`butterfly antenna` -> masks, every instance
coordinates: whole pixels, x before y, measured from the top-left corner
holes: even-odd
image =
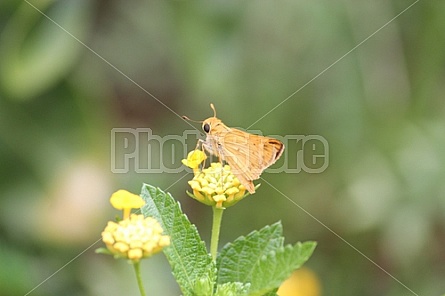
[[[212,117],[216,117],[216,110],[212,102],[210,105],[210,106],[214,113],[214,116]]]
[[[189,118],[186,116],[182,116],[183,119],[193,122],[197,123],[201,123],[204,121],[201,121],[193,120]]]

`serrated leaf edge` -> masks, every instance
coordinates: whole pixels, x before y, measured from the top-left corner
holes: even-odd
[[[208,272],[212,272],[215,281],[216,277],[216,267],[211,257],[206,248],[205,242],[201,238],[197,229],[196,225],[192,224],[185,213],[182,212],[181,206],[179,202],[175,200],[169,192],[165,192],[158,187],[153,186],[149,184],[144,183],[142,187],[141,196],[145,189],[149,194],[152,199],[150,189],[154,191],[156,197],[161,194],[168,196],[174,203],[173,204],[179,208],[180,215],[172,219],[185,219],[189,224],[192,231],[197,235],[199,242],[197,246],[202,248],[207,253],[207,258]],[[180,287],[184,294],[188,291],[193,291],[196,287],[196,282],[191,278],[189,273],[185,270],[180,271],[182,266],[187,265],[182,262],[180,264],[173,259],[174,257],[179,258],[183,258],[179,254],[177,247],[171,247],[175,245],[175,243],[172,239],[171,245],[163,251],[167,258],[172,268],[172,272],[176,279],[178,279],[178,275],[181,275],[183,279],[185,276],[188,287],[185,291],[182,289],[187,287]],[[164,229],[164,233],[172,237],[170,230],[170,228],[166,226],[164,219],[159,211],[159,207],[155,203],[156,213],[156,218]],[[172,256],[168,253],[173,251],[176,255]],[[201,276],[196,276],[197,281]],[[144,213],[148,210],[143,210]]]
[[[227,249],[234,245],[244,242],[248,242],[251,238],[261,234],[263,232],[269,232],[269,234],[275,233],[275,235],[279,236],[280,243],[280,247],[282,247],[284,242],[284,237],[282,237],[283,228],[280,220],[270,225],[265,226],[259,230],[254,230],[245,236],[241,236],[236,239],[232,242],[227,243],[221,250],[222,251],[218,254],[217,261],[217,283],[220,276],[221,269],[218,265],[219,261],[219,256]],[[257,261],[253,266],[258,265],[259,260],[267,254],[266,252],[259,254]],[[251,274],[252,274],[255,268],[252,268],[247,278],[251,278]],[[244,248],[247,246],[243,245],[242,247]],[[240,269],[235,269],[238,270]]]

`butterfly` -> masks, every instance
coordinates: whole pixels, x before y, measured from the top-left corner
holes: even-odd
[[[252,134],[235,128],[231,128],[225,125],[221,120],[216,117],[216,110],[213,104],[209,104],[214,113],[213,116],[202,121],[202,128],[206,135],[206,139],[199,142],[206,151],[218,157],[221,161],[225,161],[230,167],[232,172],[251,194],[255,192],[255,187],[252,181],[259,178],[262,172],[277,161],[283,153],[285,147],[282,142],[274,138]],[[184,116],[182,118],[192,121],[188,117]]]

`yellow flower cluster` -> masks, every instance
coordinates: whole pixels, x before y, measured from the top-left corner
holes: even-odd
[[[146,218],[142,215],[131,214],[130,218],[115,222],[109,221],[105,229],[102,233],[102,239],[111,253],[117,257],[127,258],[137,263],[140,259],[148,257],[161,251],[165,247],[171,244],[169,236],[162,235],[163,230],[161,226],[154,218],[148,217]]]
[[[214,206],[217,208],[225,208],[235,204],[246,196],[246,189],[232,173],[229,165],[222,166],[221,163],[212,163],[211,166],[201,171],[195,171],[194,178],[188,182],[193,190],[193,194],[188,193],[193,198],[207,205]]]

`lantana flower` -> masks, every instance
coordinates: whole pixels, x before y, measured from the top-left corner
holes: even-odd
[[[170,245],[170,237],[166,235],[162,235],[163,230],[161,226],[154,218],[148,217],[146,218],[142,215],[131,214],[130,218],[115,222],[109,221],[108,224],[102,233],[102,239],[108,249],[115,257],[122,258],[126,258],[134,262],[137,262],[143,258],[149,257],[159,252],[165,247]]]
[[[220,163],[211,163],[210,167],[206,168],[201,171],[195,172],[194,177],[191,181],[188,182],[193,191],[193,194],[187,192],[188,195],[204,204],[217,207],[218,208],[225,208],[235,204],[246,196],[246,189],[232,173],[229,165],[223,165]]]
[[[188,154],[188,158],[181,161],[186,165],[192,168],[194,173],[193,179],[188,182],[194,193],[186,192],[189,196],[207,205],[212,206],[213,212],[213,221],[210,248],[210,252],[213,260],[216,260],[217,254],[220,228],[224,209],[234,205],[248,195],[249,193],[232,172],[229,165],[222,165],[222,163],[211,163],[210,167],[200,170],[199,166],[206,158],[204,152],[199,150],[194,150]]]
[[[140,264],[140,260],[151,256],[159,252],[165,247],[170,246],[170,236],[162,234],[163,229],[157,220],[151,217],[145,217],[141,214],[130,214],[132,209],[140,209],[146,202],[138,195],[133,194],[125,190],[119,190],[110,197],[110,203],[117,209],[123,210],[123,219],[117,222],[109,221],[102,233],[102,240],[105,244],[107,248],[98,248],[95,253],[100,253],[114,255],[115,258],[124,258],[129,260],[132,264],[134,268],[141,296],[145,296],[145,290],[141,279]]]

